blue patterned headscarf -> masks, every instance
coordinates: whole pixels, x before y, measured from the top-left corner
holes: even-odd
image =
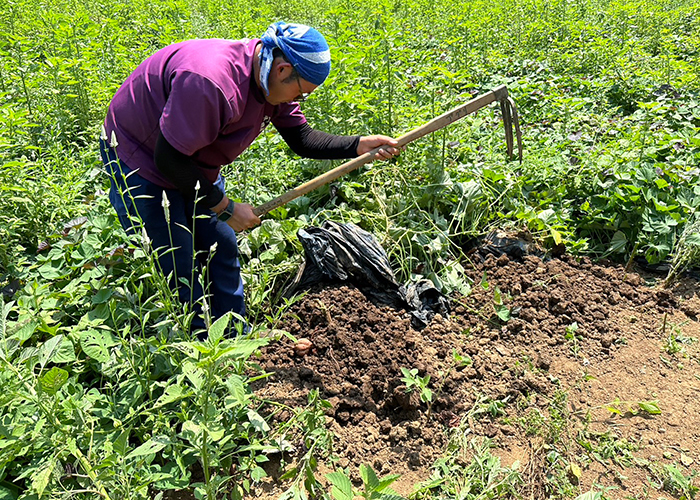
[[[331,66],[329,46],[323,36],[315,29],[305,25],[281,22],[277,22],[269,26],[262,38],[262,49],[260,53],[261,72],[260,76],[261,84],[266,94],[269,95],[268,81],[273,59],[273,48],[279,48],[302,78],[315,85],[321,85],[328,76]]]

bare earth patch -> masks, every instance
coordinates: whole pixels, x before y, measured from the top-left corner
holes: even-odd
[[[680,498],[682,486],[667,478],[670,465],[692,483],[700,465],[700,351],[698,347],[700,303],[696,281],[686,282],[670,290],[647,286],[642,277],[619,266],[595,264],[566,256],[546,262],[531,256],[517,263],[505,257],[489,258],[470,273],[474,283],[470,296],[455,298],[451,318],[436,318],[424,331],[413,330],[407,313],[371,303],[354,287],[329,287],[310,292],[286,317],[282,328],[312,343],[299,350],[286,338],[265,348],[259,361],[273,376],[255,387],[259,397],[293,407],[305,405],[309,391],[315,388],[332,406],[327,412],[327,425],[335,435],[336,468],[346,468],[357,482],[359,464],[370,464],[379,476],[396,472],[403,475],[393,486],[398,493],[409,496],[417,484],[430,478],[432,462],[444,454],[451,430],[458,428],[471,436],[491,438],[492,451],[506,468],[515,465],[525,479],[519,490],[527,498],[559,493],[571,495],[608,488],[607,498]],[[419,377],[429,375],[433,403],[421,402],[417,391],[407,393],[400,368],[417,369]],[[252,498],[276,498],[289,484],[270,480],[252,490]],[[501,305],[512,315],[506,322],[498,318],[495,306]],[[282,421],[290,415],[282,411],[274,417]]]

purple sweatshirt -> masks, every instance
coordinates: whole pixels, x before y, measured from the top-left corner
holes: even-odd
[[[192,157],[197,162],[206,178],[214,183],[222,165],[229,164],[245,150],[270,122],[277,127],[292,127],[305,124],[306,120],[297,102],[274,106],[266,102],[254,79],[253,61],[255,49],[260,40],[197,39],[166,46],[141,63],[118,90],[110,104],[105,124],[108,138],[114,130],[118,142],[117,151],[120,160],[151,182],[166,188],[175,188],[158,170],[154,161],[155,144],[160,131],[171,145],[182,153]]]

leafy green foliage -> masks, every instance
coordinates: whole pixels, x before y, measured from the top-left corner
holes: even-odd
[[[506,322],[510,320],[511,316],[511,310],[504,302],[502,293],[498,287],[494,287],[494,294],[493,305],[497,316],[502,322]]]
[[[577,322],[573,322],[565,328],[565,338],[570,347],[571,352],[576,356],[578,356],[580,348],[579,344],[580,336],[575,333],[579,330],[579,326]]]
[[[354,488],[348,476],[343,471],[337,471],[327,474],[326,478],[332,484],[331,495],[334,500],[352,500],[358,497],[368,500],[401,500],[404,498],[395,492],[388,487],[401,476],[392,474],[380,479],[369,465],[361,464],[360,470],[363,486],[363,490],[358,490]]]
[[[639,446],[634,443],[622,438],[614,433],[609,431],[604,433],[595,433],[588,431],[583,431],[579,433],[577,441],[588,454],[590,458],[596,460],[602,464],[610,462],[626,467],[632,466],[634,462],[633,452],[638,450]]]
[[[634,402],[626,401],[620,401],[618,397],[612,402],[604,407],[613,414],[622,415],[626,412],[635,415],[639,414],[640,412],[652,415],[662,414],[658,401],[638,401]]]
[[[17,0],[6,4],[0,18],[0,275],[4,298],[0,311],[0,439],[0,498],[56,497],[80,490],[106,498],[151,498],[153,491],[191,487],[198,498],[245,494],[263,477],[266,452],[289,450],[288,432],[305,443],[302,458],[282,476],[293,481],[288,499],[322,495],[322,487],[315,478],[319,458],[332,450],[332,437],[323,424],[325,403],[315,392],[289,422],[271,429],[265,405],[250,390],[250,379],[265,376],[255,362],[256,351],[265,341],[255,333],[276,323],[285,307],[280,294],[302,258],[297,229],[329,219],[359,224],[374,233],[386,248],[401,281],[428,277],[444,292],[470,292],[464,271],[473,237],[499,225],[527,229],[545,247],[563,245],[570,251],[626,261],[640,254],[653,263],[674,257],[674,271],[696,262],[694,232],[700,200],[700,85],[698,55],[700,9],[695,1],[570,2],[459,1],[236,2],[213,0],[120,3]],[[240,238],[253,333],[234,339],[225,337],[232,320],[225,317],[211,325],[206,343],[185,334],[192,315],[173,298],[147,249],[124,237],[103,193],[108,184],[97,158],[96,136],[108,101],[133,68],[159,47],[191,37],[256,37],[276,18],[316,25],[328,37],[335,66],[329,80],[304,103],[304,112],[314,127],[336,134],[402,133],[503,82],[519,105],[526,150],[523,164],[506,161],[498,110],[488,108],[412,145],[395,161],[369,166],[274,211],[261,226]],[[235,163],[224,168],[234,197],[258,204],[330,168],[334,163],[297,159],[270,129]],[[463,499],[516,495],[517,473],[502,468],[484,444],[454,443],[421,495],[464,493]],[[548,471],[552,494],[573,496],[560,443],[565,421],[565,396],[555,395],[548,416],[533,417],[532,431],[546,433]],[[674,495],[694,496],[692,482],[669,469],[665,485]],[[428,379],[409,370],[403,375],[426,403],[432,400]],[[370,468],[361,468],[365,495],[389,495]],[[511,317],[506,298],[496,288],[493,309],[502,322]],[[485,401],[479,411],[496,419],[506,410],[504,401]],[[632,410],[654,414],[655,402],[633,402]],[[456,457],[467,450],[475,460],[463,471]],[[203,481],[194,484],[191,471],[195,462],[205,471]],[[669,338],[668,350],[680,348],[678,336]],[[338,475],[338,493],[349,491]],[[575,331],[566,331],[572,346],[576,345]],[[464,361],[455,353],[452,369]],[[630,409],[626,402],[610,408]]]
[[[430,498],[459,498],[471,500],[480,500],[506,498],[511,495],[516,495],[517,489],[522,480],[518,471],[519,464],[515,463],[511,468],[503,467],[499,458],[490,453],[490,441],[485,439],[480,442],[478,438],[467,439],[465,432],[455,428],[450,441],[446,455],[436,461],[432,468],[433,472],[430,479],[420,485],[412,497],[417,499]]]
[[[404,383],[406,387],[406,392],[410,393],[415,390],[419,390],[420,399],[425,403],[432,402],[433,396],[432,390],[428,386],[431,377],[427,375],[423,377],[418,376],[418,369],[414,368],[410,369],[404,368],[400,368],[403,375],[401,379]]]
[[[700,488],[693,484],[693,480],[697,475],[697,473],[691,474],[691,477],[686,477],[675,465],[665,465],[665,477],[663,481],[663,488],[671,493],[681,499],[688,500],[695,498]]]

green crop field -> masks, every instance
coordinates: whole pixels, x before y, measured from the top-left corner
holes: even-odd
[[[470,240],[495,228],[528,230],[543,247],[625,263],[639,257],[651,264],[669,261],[675,274],[700,260],[700,5],[692,0],[543,0],[488,2],[481,0],[309,0],[224,2],[220,0],[116,1],[1,0],[0,31],[0,286],[4,287],[0,323],[0,499],[77,498],[145,499],[162,497],[164,491],[192,487],[197,498],[238,498],[266,474],[260,464],[286,433],[302,435],[308,451],[297,468],[288,470],[289,498],[319,495],[342,497],[340,488],[325,494],[318,487],[317,463],[328,458],[330,435],[323,425],[323,401],[313,397],[284,428],[267,424],[268,403],[254,395],[248,384],[265,375],[257,363],[256,350],[271,340],[259,333],[275,329],[289,302],[280,298],[281,287],[304,259],[296,230],[329,219],[354,223],[373,233],[383,245],[400,280],[428,277],[444,292],[469,293],[464,252]],[[143,242],[126,238],[105,194],[110,182],[100,163],[97,141],[109,100],[136,65],[160,47],[189,38],[254,38],[276,19],[310,24],[323,32],[331,47],[333,66],[329,79],[301,105],[312,126],[330,133],[399,135],[474,97],[504,83],[518,106],[524,144],[523,163],[507,158],[500,108],[492,105],[408,146],[398,159],[372,164],[273,211],[260,226],[239,239],[253,333],[233,339],[222,338],[230,317],[212,324],[207,342],[200,342],[183,332],[191,314],[174,299]],[[238,160],[224,168],[231,198],[258,205],[330,169],[335,163],[297,158],[271,127]],[[204,478],[195,483],[188,471],[197,462]]]

